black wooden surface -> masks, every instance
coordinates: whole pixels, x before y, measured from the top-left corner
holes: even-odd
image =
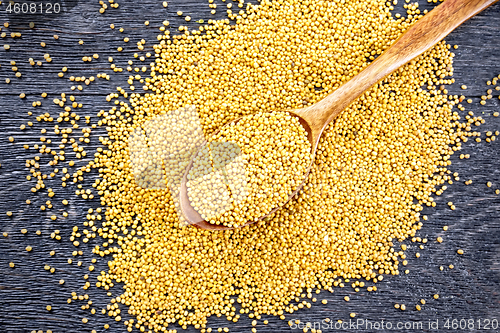
[[[50,21],[37,23],[34,29],[28,29],[28,21],[18,20],[11,27],[2,29],[8,36],[0,39],[0,232],[9,232],[7,239],[0,235],[0,332],[29,332],[33,331],[74,332],[106,331],[102,325],[110,323],[109,332],[126,332],[125,327],[99,311],[109,302],[106,292],[95,287],[96,273],[106,268],[106,260],[98,258],[95,271],[91,273],[87,269],[93,256],[90,249],[99,241],[94,240],[81,249],[85,255],[73,257],[74,248],[68,239],[75,224],[81,227],[87,208],[100,206],[98,202],[85,201],[75,196],[73,184],[61,190],[60,179],[45,182],[56,191],[53,209],[43,212],[38,208],[50,198],[45,194],[33,194],[29,191],[34,182],[26,180],[25,160],[34,156],[35,150],[24,150],[21,145],[37,143],[43,124],[38,123],[26,113],[60,112],[51,101],[61,93],[71,93],[85,106],[78,112],[81,116],[90,115],[95,122],[98,110],[109,108],[105,95],[126,84],[129,72],[113,73],[107,58],[112,56],[118,66],[126,68],[128,60],[134,59],[134,66],[150,64],[133,58],[135,51],[142,55],[151,51],[161,22],[167,19],[175,29],[180,25],[196,26],[199,19],[222,18],[225,14],[221,0],[216,15],[211,15],[207,2],[202,0],[171,0],[167,9],[163,8],[162,1],[121,1],[118,9],[109,8],[104,15],[98,14],[99,2],[81,0],[72,9]],[[457,154],[453,156],[451,169],[460,174],[460,181],[448,186],[448,190],[436,199],[437,207],[423,210],[429,216],[418,236],[430,239],[423,250],[418,249],[418,244],[407,241],[410,273],[388,277],[378,284],[378,292],[355,292],[349,287],[335,289],[333,295],[324,291],[318,299],[329,299],[328,305],[317,304],[311,308],[287,316],[287,320],[296,319],[312,322],[328,319],[348,321],[351,311],[357,314],[355,320],[402,322],[423,322],[423,330],[398,330],[403,331],[447,332],[443,325],[447,319],[475,319],[475,328],[461,331],[478,331],[478,320],[500,319],[500,196],[493,191],[500,187],[500,142],[480,143],[468,141],[461,153],[472,155],[469,160],[460,160]],[[464,94],[474,100],[472,104],[464,103],[466,109],[487,119],[480,131],[500,130],[500,117],[492,117],[494,111],[500,112],[498,93],[484,106],[479,105],[479,99],[489,87],[484,83],[500,73],[500,4],[496,4],[458,29],[447,38],[448,42],[459,45],[454,62],[456,83],[448,88],[451,94]],[[104,72],[111,74],[111,81],[98,79],[81,91],[71,91],[68,87],[79,84],[68,81],[70,75],[89,77]],[[210,318],[209,327],[229,327],[231,332],[250,332],[251,320],[242,318],[236,325],[220,318]],[[257,332],[292,332],[286,322],[275,318],[264,318],[270,320],[267,326],[258,321]],[[86,301],[66,302],[73,291],[91,296],[96,315],[80,308]],[[28,58],[41,61],[47,52],[54,60],[39,67],[29,65]],[[104,134],[104,129],[93,130],[89,153],[99,145],[97,137]],[[175,14],[179,9],[194,19],[189,25]],[[5,1],[0,7],[0,24],[8,20]],[[16,79],[9,63],[15,61],[23,77]],[[30,131],[21,131],[18,126],[31,120],[35,123]],[[85,274],[89,274],[92,285],[86,292],[82,288]],[[61,230],[62,240],[57,242],[48,235],[56,229]],[[98,53],[100,58],[84,64],[80,58]],[[145,50],[139,53],[135,44],[143,38],[147,41]],[[420,312],[414,309],[421,297],[427,301]],[[63,66],[69,67],[64,79],[56,77]],[[10,39],[10,31],[21,31],[22,38]],[[439,320],[439,329],[429,329],[428,322]],[[393,307],[396,302],[408,307],[404,312]],[[447,201],[453,201],[457,208],[454,212],[448,208]],[[43,269],[46,264],[57,269],[53,274]],[[42,99],[42,106],[35,109],[30,104]],[[65,197],[71,204],[63,208],[61,201]],[[117,297],[121,289],[118,285],[111,293]],[[467,178],[474,181],[469,187],[462,183]],[[442,245],[435,242],[437,235],[444,238]],[[426,2],[420,4],[421,9],[433,7]],[[347,294],[352,298],[348,304],[342,300]],[[459,256],[455,251],[463,248],[466,254]],[[12,45],[9,51],[4,51],[3,44]],[[70,213],[66,219],[62,217],[63,209]],[[423,255],[418,260],[413,254],[418,251]],[[462,84],[469,86],[465,92],[459,88]],[[49,94],[45,100],[39,96],[42,92]],[[59,216],[55,222],[49,218],[52,214]],[[118,45],[125,48],[120,54],[116,50]],[[6,217],[6,211],[13,211],[13,217]],[[122,42],[125,36],[131,37],[129,43]],[[485,185],[488,180],[494,184],[490,189]],[[437,301],[431,297],[436,293],[441,296]],[[30,207],[24,203],[26,199],[32,199]],[[34,249],[29,253],[24,250],[29,245]],[[9,143],[8,136],[16,138],[14,143]],[[15,269],[9,268],[9,262],[15,262]],[[82,318],[89,318],[88,324],[82,324]],[[110,23],[115,23],[115,31],[109,28]],[[5,84],[5,78],[11,78],[11,84]],[[48,253],[52,250],[57,252],[52,258]],[[61,278],[67,282],[61,286],[58,282]],[[52,306],[50,313],[45,309],[47,304]],[[28,96],[24,99],[19,98],[20,92]],[[19,231],[24,228],[29,232],[24,235]],[[67,259],[72,257],[74,264],[68,264]],[[448,232],[441,229],[445,225],[449,226]],[[145,20],[151,21],[149,26],[144,25]],[[47,42],[43,49],[39,42]],[[336,329],[322,329],[328,333]],[[400,3],[396,11],[402,12]],[[196,332],[192,327],[186,332]],[[87,185],[93,177],[87,177]]]

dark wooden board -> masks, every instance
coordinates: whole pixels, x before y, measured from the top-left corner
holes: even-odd
[[[75,187],[70,185],[64,192],[56,184],[53,213],[62,211],[61,198],[69,198],[68,217],[50,221],[51,212],[41,213],[39,206],[49,199],[46,195],[32,195],[24,162],[34,154],[33,150],[25,151],[21,145],[35,143],[39,138],[18,129],[31,118],[27,114],[33,101],[42,99],[39,95],[43,92],[49,94],[35,114],[56,111],[51,100],[63,92],[69,94],[70,80],[57,78],[57,74],[64,65],[69,68],[67,76],[90,76],[100,72],[113,73],[111,81],[100,80],[73,93],[84,106],[79,114],[95,117],[98,110],[110,108],[104,96],[127,83],[128,71],[116,75],[109,68],[108,56],[113,56],[117,64],[123,67],[136,51],[136,42],[143,38],[148,42],[143,54],[150,52],[162,21],[168,19],[173,27],[181,25],[196,26],[195,20],[225,17],[219,0],[218,15],[212,16],[205,0],[171,0],[166,10],[159,0],[135,1],[119,1],[120,9],[108,9],[104,15],[98,14],[98,1],[80,1],[68,12],[51,21],[37,24],[33,30],[26,25],[5,29],[1,32],[22,31],[20,39],[0,39],[0,232],[9,232],[9,238],[0,237],[0,333],[42,331],[65,332],[104,332],[103,324],[110,323],[109,332],[126,332],[125,327],[99,312],[110,300],[105,292],[94,287],[96,273],[106,268],[106,260],[99,259],[94,272],[90,273],[92,286],[88,292],[99,314],[93,315],[79,307],[85,302],[65,303],[73,290],[83,295],[84,276],[93,256],[89,246],[82,248],[84,255],[73,259],[83,261],[82,267],[66,262],[74,248],[68,240],[72,226],[81,224],[89,203],[73,195]],[[416,259],[417,245],[410,242],[408,253],[410,274],[386,277],[379,285],[377,292],[355,292],[349,287],[335,289],[334,293],[322,293],[321,297],[329,300],[327,305],[319,304],[286,317],[318,323],[326,318],[349,320],[349,312],[357,313],[355,320],[402,322],[423,322],[423,330],[401,330],[408,332],[446,332],[443,326],[446,319],[474,319],[476,328],[480,319],[500,319],[500,197],[493,192],[500,187],[500,139],[492,143],[467,142],[461,152],[471,154],[470,160],[461,160],[454,154],[451,169],[459,173],[462,180],[454,183],[437,201],[437,207],[423,211],[429,216],[418,236],[430,238],[421,258]],[[479,98],[487,89],[485,82],[500,73],[500,4],[496,4],[452,33],[446,41],[459,45],[454,63],[456,83],[448,89],[452,94],[463,94],[460,85],[467,84],[466,96],[475,101],[465,109],[483,117],[487,120],[480,130],[500,130],[500,118],[490,115],[500,109],[498,94],[484,106],[478,105]],[[229,327],[231,332],[250,332],[251,320],[243,318],[235,324],[220,318],[210,318],[210,327]],[[291,332],[287,323],[276,318],[267,318],[270,325],[257,324],[258,332]],[[52,63],[33,68],[28,63],[28,57],[41,60],[46,52],[53,58]],[[10,60],[15,60],[23,75],[20,79],[15,77],[10,67]],[[104,135],[104,129],[94,131],[89,151],[98,146],[97,135]],[[179,9],[194,18],[189,25],[175,14]],[[81,62],[82,56],[98,53],[100,58],[89,63]],[[59,242],[48,237],[56,229],[60,229],[63,240]],[[7,20],[4,2],[0,7],[0,24]],[[394,303],[405,303],[409,309],[404,312],[393,308]],[[422,297],[428,302],[419,313],[415,306]],[[428,329],[428,322],[438,320],[440,327],[436,330]],[[46,264],[56,268],[53,274],[44,270]],[[447,205],[452,200],[458,209],[451,211]],[[435,238],[443,235],[444,242],[437,245]],[[455,253],[459,247],[466,251],[461,257]],[[7,42],[12,49],[6,52],[1,46]],[[29,244],[35,250],[28,254],[24,249]],[[464,186],[464,179],[473,179],[472,185]],[[433,7],[426,2],[420,4],[421,9]],[[342,300],[346,294],[352,298],[348,304]],[[35,122],[34,128],[40,131],[44,126]],[[30,207],[23,202],[28,198],[34,202]],[[130,42],[125,46],[122,39],[130,36]],[[441,296],[437,301],[431,298],[436,292]],[[116,52],[117,46],[124,46],[124,52]],[[14,145],[7,140],[12,135],[16,140]],[[28,229],[26,236],[19,233],[22,228]],[[120,287],[115,287],[114,296],[120,294]],[[23,92],[27,94],[25,100],[17,97]],[[324,329],[323,332],[352,330]],[[42,40],[48,44],[44,49],[39,45]],[[89,206],[98,207],[100,203],[93,201]],[[14,269],[8,268],[11,261],[17,265]],[[49,303],[53,307],[50,313],[45,308]],[[441,228],[445,225],[451,227],[445,233]],[[5,211],[11,211],[15,214],[8,218]],[[115,23],[116,30],[109,29],[110,23]],[[492,181],[493,187],[486,187],[486,181]],[[59,278],[67,282],[62,286],[58,284]],[[89,323],[82,324],[83,317],[89,318]],[[13,81],[9,84],[4,83],[7,76]],[[147,27],[143,24],[146,19],[152,23]],[[57,253],[52,257],[48,254],[52,249]],[[117,31],[121,26],[125,29],[124,34]],[[450,264],[456,265],[453,270],[446,268]],[[443,273],[438,269],[442,265],[446,267]],[[360,332],[376,331],[359,328]],[[402,13],[401,2],[396,10]],[[54,33],[61,37],[54,41]],[[41,237],[34,233],[41,229]],[[196,332],[192,327],[185,332]],[[90,245],[98,244],[96,239]]]

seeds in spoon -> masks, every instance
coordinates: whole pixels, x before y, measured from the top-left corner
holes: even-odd
[[[218,133],[208,139],[209,144],[201,150],[195,159],[188,176],[188,195],[192,205],[204,219],[213,224],[222,225],[229,227],[237,227],[257,220],[288,201],[289,196],[297,189],[304,180],[308,168],[311,162],[311,145],[307,138],[307,133],[300,123],[299,118],[287,112],[258,112],[253,115],[244,117],[238,121],[222,128]]]

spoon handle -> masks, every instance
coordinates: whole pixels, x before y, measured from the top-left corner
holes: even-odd
[[[318,140],[325,126],[357,98],[372,86],[400,67],[431,48],[465,21],[499,0],[446,0],[419,20],[412,26],[384,52],[365,69],[324,99],[308,108],[299,111],[298,113],[311,124],[313,138]]]

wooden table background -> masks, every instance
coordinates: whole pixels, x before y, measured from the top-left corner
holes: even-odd
[[[104,331],[103,324],[110,323],[109,332],[126,332],[124,325],[99,312],[110,300],[104,291],[95,287],[96,274],[107,267],[106,260],[99,258],[95,271],[90,273],[92,286],[87,292],[82,289],[92,256],[91,248],[99,242],[97,238],[82,248],[84,255],[73,259],[83,261],[82,267],[66,262],[74,248],[68,240],[74,225],[81,226],[87,209],[100,206],[97,200],[85,201],[73,194],[75,187],[72,183],[62,192],[59,177],[56,182],[46,182],[56,193],[53,209],[43,212],[38,208],[48,199],[45,192],[33,195],[30,190],[34,182],[26,180],[25,160],[34,156],[35,150],[23,150],[22,144],[36,144],[44,124],[36,123],[30,131],[20,131],[19,125],[35,118],[27,115],[30,110],[36,115],[46,112],[61,112],[51,101],[62,92],[74,94],[84,106],[78,113],[82,116],[90,115],[95,123],[97,111],[110,108],[104,97],[118,86],[125,87],[129,72],[115,73],[109,68],[108,56],[113,56],[117,65],[125,68],[136,51],[136,42],[143,38],[147,41],[147,48],[141,54],[152,51],[161,22],[167,18],[175,29],[180,25],[197,26],[196,20],[225,17],[225,6],[218,0],[217,15],[212,16],[205,0],[170,0],[166,10],[158,0],[136,1],[119,1],[119,9],[109,8],[104,15],[98,13],[99,1],[65,1],[73,7],[51,21],[36,21],[35,29],[29,29],[26,19],[17,21],[5,14],[6,3],[0,5],[0,23],[11,20],[12,26],[1,30],[9,35],[0,41],[0,232],[9,232],[8,238],[0,237],[0,333],[42,331],[51,330],[58,333]],[[472,155],[469,160],[460,160],[457,153],[453,156],[451,170],[459,172],[461,179],[436,199],[437,207],[423,211],[429,218],[418,235],[430,239],[425,250],[419,250],[417,245],[407,241],[410,274],[388,277],[378,284],[378,292],[355,292],[349,287],[335,289],[333,294],[325,292],[319,297],[329,299],[328,305],[320,304],[287,316],[287,320],[320,321],[326,318],[349,320],[349,313],[356,312],[357,319],[399,322],[424,322],[424,331],[441,332],[451,331],[442,327],[446,319],[476,319],[494,319],[500,320],[500,196],[493,191],[500,187],[500,140],[491,143],[468,141],[461,152]],[[483,117],[487,120],[480,130],[500,130],[500,117],[494,118],[491,113],[500,109],[497,91],[484,107],[479,104],[479,98],[489,87],[484,83],[500,73],[500,4],[496,4],[455,31],[446,40],[459,46],[454,63],[456,83],[449,88],[451,94],[464,94],[475,101],[465,109]],[[110,81],[98,80],[80,91],[71,92],[69,86],[77,84],[67,80],[70,75],[89,77],[105,71],[113,77]],[[215,328],[228,326],[231,332],[250,332],[250,319],[244,318],[234,325],[221,318],[211,318],[208,325]],[[290,332],[287,323],[276,318],[267,318],[270,325],[257,324],[257,332]],[[82,301],[66,302],[73,290],[80,294],[89,293],[97,314],[81,309]],[[39,67],[29,65],[28,58],[41,61],[47,52],[54,60]],[[90,147],[98,147],[97,137],[105,134],[103,129],[93,130]],[[175,14],[179,9],[194,19],[189,25]],[[62,198],[70,199],[67,218],[62,217]],[[81,57],[99,53],[100,59],[84,64]],[[11,59],[16,61],[22,77],[16,78],[10,64]],[[61,229],[62,241],[53,240],[48,236],[56,229]],[[49,95],[36,110],[30,104],[41,99],[42,91]],[[428,330],[427,322],[439,320],[440,330]],[[414,307],[422,297],[428,302],[419,313]],[[56,77],[64,65],[70,69],[63,79]],[[394,308],[395,303],[405,304],[409,310],[403,312]],[[21,31],[22,38],[10,39],[10,31]],[[46,264],[57,269],[53,274],[43,269]],[[141,62],[134,58],[134,65],[148,65],[150,61]],[[451,211],[447,205],[452,200],[458,209]],[[444,238],[442,245],[435,242],[437,235]],[[113,290],[113,296],[117,296],[121,289],[120,285]],[[426,2],[420,4],[421,9],[433,7]],[[465,179],[473,179],[472,185],[463,185]],[[459,256],[455,251],[463,248],[466,254]],[[352,300],[347,303],[341,299],[348,294]],[[11,44],[9,52],[3,49],[2,44]],[[465,92],[459,88],[463,83],[469,87]],[[52,214],[58,214],[56,222],[49,219]],[[437,301],[431,298],[436,292],[441,296]],[[24,250],[29,244],[34,250],[29,253]],[[423,254],[418,260],[413,254],[417,251]],[[123,42],[125,36],[131,37],[128,45]],[[120,54],[116,50],[118,45],[125,48]],[[25,236],[20,233],[23,227],[29,231]],[[395,11],[403,13],[401,2]],[[6,211],[13,211],[13,217],[6,217]],[[67,283],[59,286],[58,279],[64,279]],[[9,268],[9,261],[16,264],[15,269]],[[8,136],[16,138],[14,143],[9,143]],[[110,30],[110,23],[115,23],[116,30]],[[87,324],[82,323],[83,317],[90,318]],[[494,184],[490,189],[486,185],[487,180]],[[5,78],[11,78],[11,84],[5,84]],[[33,203],[29,206],[24,203],[29,198]],[[445,224],[450,228],[445,232],[441,229]],[[52,249],[57,253],[52,257],[48,254]],[[20,92],[28,96],[24,99],[19,98]],[[42,231],[41,237],[35,234],[36,229]],[[49,313],[45,305],[53,305]],[[44,48],[39,45],[42,41],[48,45]],[[145,20],[151,21],[147,28],[144,24]],[[193,327],[185,332],[196,332]],[[91,176],[84,184],[90,184]],[[451,264],[456,268],[446,268]]]

